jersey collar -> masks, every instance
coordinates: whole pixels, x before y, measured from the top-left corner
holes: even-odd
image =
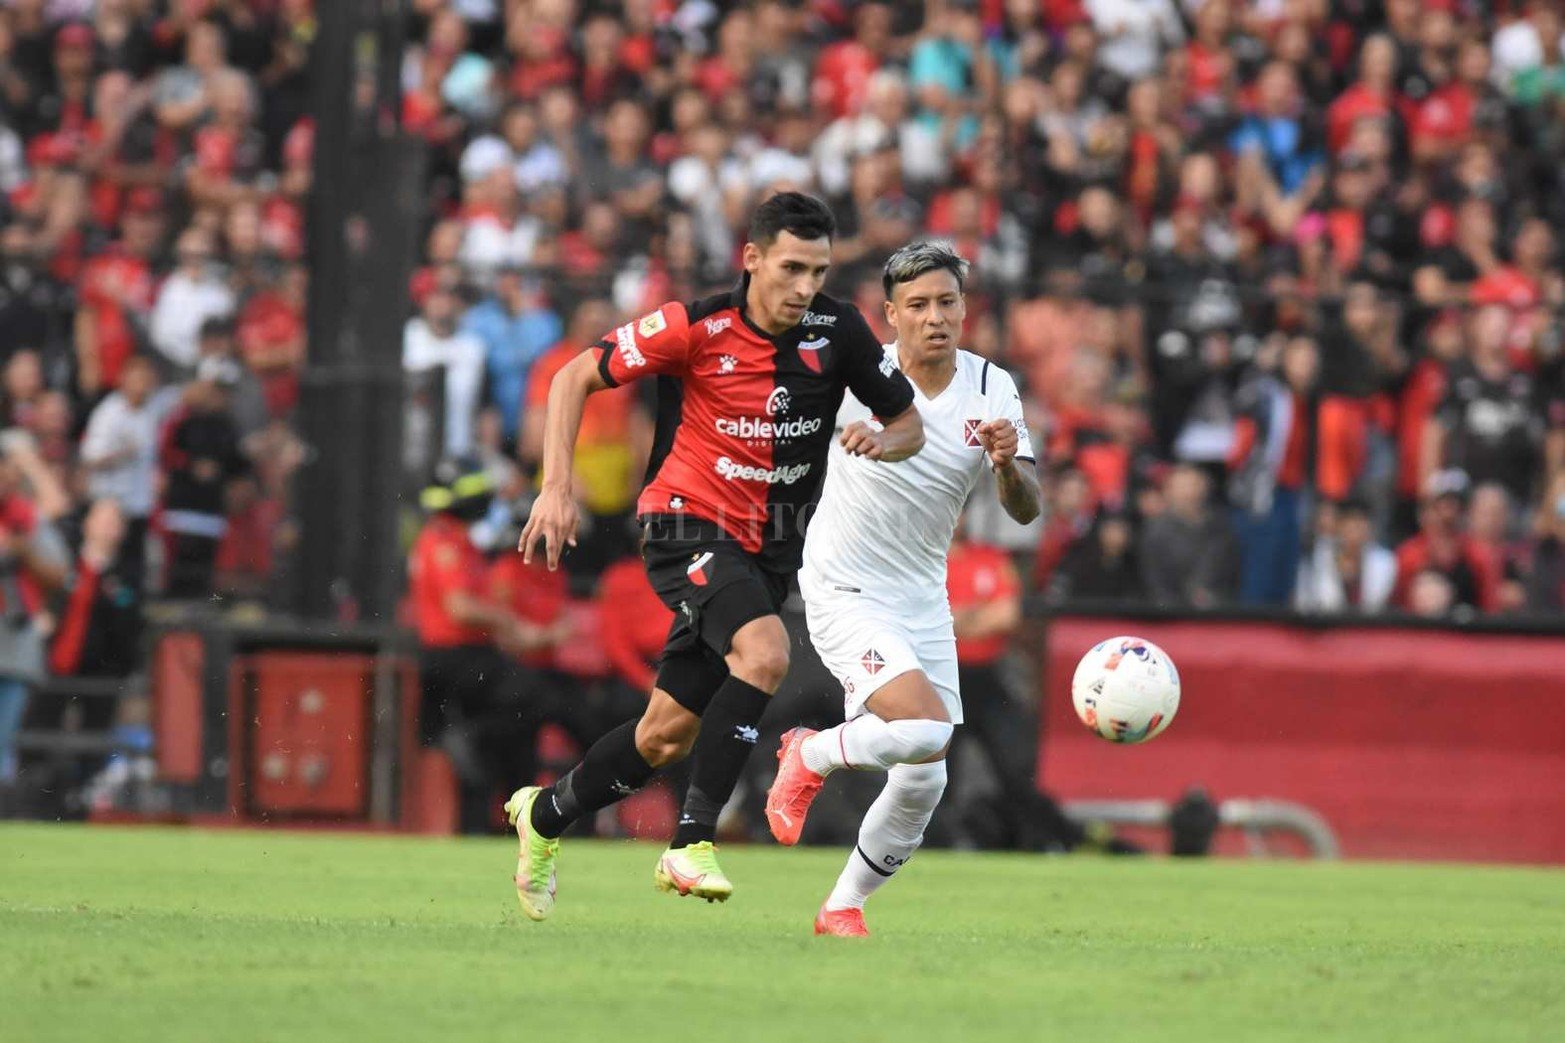
[[[770,342],[776,343],[800,330],[802,322],[777,334],[767,332],[751,320],[747,310],[747,299],[751,278],[749,271],[742,271],[738,281],[728,296],[728,303],[736,312],[748,330]],[[815,306],[815,298],[806,309],[806,313]]]

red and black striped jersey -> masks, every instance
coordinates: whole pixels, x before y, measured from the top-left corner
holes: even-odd
[[[748,275],[730,292],[688,304],[670,303],[609,333],[595,347],[600,375],[612,386],[653,375],[659,377],[657,434],[637,512],[640,517],[686,513],[712,521],[776,569],[797,569],[807,517],[819,496],[836,415],[847,388],[879,417],[894,418],[913,404],[913,389],[905,377],[887,361],[880,344],[856,307],[817,294],[799,324],[776,336],[760,330],[744,314]]]

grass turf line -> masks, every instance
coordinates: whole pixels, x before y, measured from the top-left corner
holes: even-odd
[[[1565,871],[1471,867],[1119,860],[922,852],[871,904],[869,942],[812,938],[809,925],[846,852],[762,846],[724,849],[724,864],[738,890],[726,907],[656,894],[650,885],[655,846],[567,841],[562,852],[560,905],[551,921],[533,925],[518,913],[510,883],[514,843],[251,832],[0,825],[0,1041],[339,1040],[837,1040],[1248,1040],[1445,1041],[1558,1039],[1565,1014]]]

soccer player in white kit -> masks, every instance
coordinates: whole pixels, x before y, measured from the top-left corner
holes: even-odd
[[[864,818],[854,852],[814,922],[816,934],[867,936],[862,910],[865,900],[897,871],[917,848],[946,784],[945,758],[954,727],[962,721],[955,639],[946,589],[947,557],[960,513],[984,466],[995,469],[1004,510],[1019,522],[1030,522],[1040,511],[1034,458],[1016,386],[1008,373],[957,345],[966,311],[963,290],[969,264],[945,243],[917,242],[899,249],[884,266],[885,312],[898,340],[885,348],[884,367],[898,367],[912,382],[927,441],[920,455],[892,464],[871,462],[854,451],[857,434],[878,421],[849,393],[837,418],[843,434],[831,454],[820,504],[808,530],[800,579],[811,640],[820,658],[844,686],[846,723],[821,732],[797,727],[783,736],[776,779],[768,794],[766,813],[773,835],[785,846],[797,843],[810,805],[828,774],[846,768],[886,771],[887,784]]]

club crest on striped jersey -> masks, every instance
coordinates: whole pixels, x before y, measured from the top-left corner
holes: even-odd
[[[818,374],[824,371],[824,358],[823,349],[829,346],[831,340],[827,337],[821,336],[800,341],[798,347],[800,360],[813,372]]]

